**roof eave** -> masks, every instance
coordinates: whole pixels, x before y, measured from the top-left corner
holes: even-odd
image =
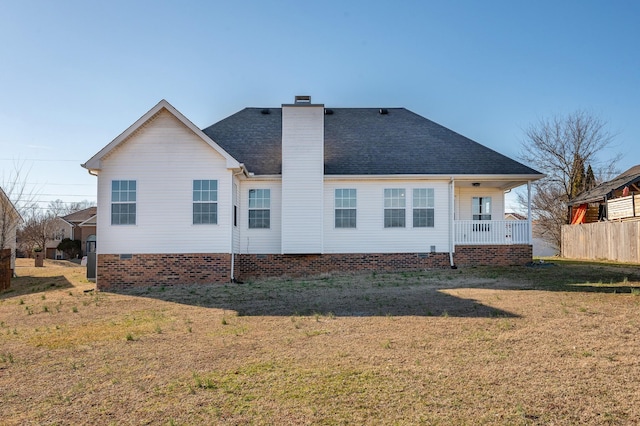
[[[163,99],[102,149],[81,166],[91,171],[99,171],[102,167],[102,159],[121,144],[126,141],[129,137],[155,115],[163,109],[169,112],[200,138],[225,158],[227,168],[240,168],[240,163],[188,119],[167,101]]]

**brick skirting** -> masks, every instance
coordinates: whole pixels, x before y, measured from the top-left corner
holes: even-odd
[[[522,266],[532,261],[532,245],[496,245],[492,246],[484,245],[471,245],[465,246],[457,245],[454,257],[455,264],[462,267],[467,266]]]
[[[216,253],[214,254],[140,254],[126,255],[98,254],[97,259],[97,287],[102,290],[122,288],[136,286],[145,286],[175,284],[194,284],[221,283],[230,281],[230,274],[231,254]]]
[[[287,276],[295,277],[325,273],[370,271],[387,272],[446,268],[450,266],[449,253],[367,253],[347,254],[302,255],[258,254],[236,254],[234,263],[235,267],[234,275],[237,280],[245,280],[253,278]],[[145,254],[123,255],[101,254],[97,256],[97,285],[100,290],[105,290],[136,286],[183,284],[225,283],[231,281],[231,254],[216,253],[214,254]],[[478,266],[485,265],[502,266],[523,265],[532,260],[532,245],[506,245],[504,246],[457,246],[454,258],[455,266]]]
[[[448,253],[380,253],[370,254],[364,253],[354,254],[349,253],[345,254],[332,254],[288,255],[270,254],[266,255],[246,254],[236,255],[236,275],[240,279],[275,276],[300,276],[334,272],[344,272],[377,271],[382,272],[416,270],[432,268],[444,268],[449,266],[449,258]]]

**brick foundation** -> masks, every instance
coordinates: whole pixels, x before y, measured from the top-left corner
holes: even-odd
[[[469,266],[522,266],[532,261],[532,245],[505,245],[487,246],[483,245],[467,246],[462,246],[458,245],[454,257],[455,264],[462,267]]]
[[[97,287],[102,290],[139,286],[182,284],[190,284],[221,283],[230,281],[231,255],[222,253],[214,254],[134,254],[129,258],[123,258],[119,255],[101,254],[97,255]]]
[[[239,254],[235,256],[235,279],[242,280],[254,278],[286,276],[295,277],[322,273],[372,271],[387,272],[446,268],[450,266],[448,253],[362,253],[358,254],[291,255],[269,254]],[[231,254],[217,253],[215,254],[135,254],[127,258],[116,255],[97,255],[97,285],[99,289],[105,290],[136,286],[219,283],[229,282],[231,278]],[[500,266],[524,265],[532,260],[532,245],[506,245],[504,246],[457,246],[453,261],[458,267],[485,265]]]
[[[300,276],[334,272],[357,271],[377,271],[382,272],[416,270],[432,268],[444,268],[449,266],[449,260],[448,253],[396,253],[390,254],[384,253],[370,254],[363,253],[359,254],[334,254],[312,255],[284,255],[272,254],[266,255],[244,254],[236,256],[236,278],[241,279],[275,276]]]

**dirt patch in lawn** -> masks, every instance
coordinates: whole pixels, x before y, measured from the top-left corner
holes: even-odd
[[[460,269],[391,274],[330,275],[304,279],[263,280],[241,284],[139,288],[116,294],[93,291],[94,285],[84,279],[84,269],[67,263],[46,263],[46,268],[34,268],[19,258],[11,291],[0,293],[0,424],[505,424],[627,424],[640,422],[636,393],[640,375],[640,279],[637,268],[628,266],[558,263],[553,267]]]

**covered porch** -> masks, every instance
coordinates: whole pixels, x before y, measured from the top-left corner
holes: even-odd
[[[466,176],[451,179],[452,202],[453,206],[451,213],[451,239],[454,253],[456,246],[494,246],[531,245],[533,241],[532,232],[531,196],[532,182],[541,176],[490,176]],[[527,197],[527,205],[526,218],[522,220],[505,220],[506,203],[505,194],[514,189],[526,185]]]

